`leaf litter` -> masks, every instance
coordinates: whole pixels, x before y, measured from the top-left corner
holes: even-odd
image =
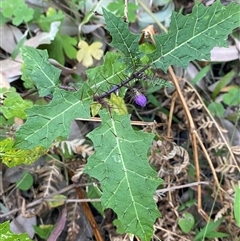
[[[199,156],[201,180],[207,181],[209,185],[202,185],[203,206],[207,207],[203,210],[216,221],[224,217],[228,222],[222,222],[219,227],[213,227],[230,234],[230,237],[222,237],[217,240],[229,240],[240,236],[239,228],[233,222],[233,203],[236,184],[239,182],[239,174],[240,150],[239,118],[235,117],[225,112],[225,116],[215,119],[203,103],[212,95],[210,89],[204,89],[203,95],[199,95],[194,86],[179,77],[182,83],[182,89],[185,101],[196,124],[196,134],[200,144],[196,147]],[[159,176],[165,181],[162,187],[170,190],[155,198],[162,216],[156,220],[153,240],[193,240],[196,234],[193,230],[186,234],[182,232],[177,222],[179,218],[186,210],[194,215],[199,222],[197,229],[205,228],[206,222],[196,209],[197,189],[195,185],[188,188],[172,189],[171,188],[194,182],[194,170],[192,160],[191,140],[187,137],[190,131],[180,100],[176,99],[174,94],[161,90],[155,94],[160,103],[165,103],[164,108],[170,109],[174,106],[172,115],[181,121],[171,123],[170,127],[165,124],[154,124],[145,128],[158,135],[172,132],[172,139],[167,135],[165,139],[160,138],[154,142],[150,151],[149,161],[157,169]],[[23,168],[34,174],[36,184],[34,188],[38,198],[48,197],[63,190],[68,187],[67,175],[62,174],[66,167],[77,171],[80,185],[86,186],[90,185],[87,177],[81,173],[86,163],[85,158],[92,154],[91,143],[84,139],[76,139],[54,146],[48,155],[51,161],[44,157],[44,163],[35,167],[25,166]],[[1,221],[6,219],[8,212],[14,209],[34,218],[39,214],[44,220],[43,212],[54,212],[52,217],[49,213],[47,217],[54,223],[54,219],[63,217],[64,209],[50,210],[47,201],[36,203],[33,209],[30,205],[36,199],[32,193],[13,191],[12,187],[6,182],[0,193],[1,204],[9,209],[3,213],[3,207],[0,216]],[[77,234],[86,229],[90,229],[90,225],[86,222],[80,227],[79,221],[84,215],[80,203],[76,202],[69,205],[68,227],[69,240],[75,240]],[[133,240],[131,236],[117,234],[112,221],[116,216],[111,210],[107,210],[104,217],[96,212],[95,217],[98,221],[101,231],[107,231],[109,235],[102,234],[105,240]],[[102,58],[101,43],[94,43],[90,45],[87,41],[81,41],[78,59],[85,67],[93,66],[93,58],[98,60]],[[212,52],[212,60],[227,61],[236,60],[236,54],[232,55],[229,51],[236,53],[236,46],[233,41],[230,49],[222,49],[214,48]],[[165,123],[168,118],[164,112],[154,111],[154,105],[150,104],[147,111],[139,109],[132,116],[137,120],[139,115],[148,117],[152,113],[159,123]],[[16,67],[15,60],[7,63],[2,60],[4,77],[9,78],[21,75],[19,63]],[[214,78],[218,78],[220,70],[227,72],[231,65],[223,62],[218,64],[217,69],[212,64],[213,76],[208,72],[205,78],[213,82]],[[32,39],[34,47],[38,47],[42,43],[48,43],[40,40],[42,36],[36,35],[37,39]],[[86,128],[85,134],[98,124],[83,124],[79,129]],[[16,203],[17,196],[27,201],[25,213],[23,202]],[[221,182],[219,187],[212,176],[221,176]],[[235,76],[230,84],[239,84],[239,77]],[[229,111],[233,114],[240,109],[229,106]],[[197,74],[206,62],[197,64]],[[17,221],[22,225],[26,222],[18,217]],[[12,51],[7,47],[1,47],[5,52]],[[204,84],[208,87],[212,84],[205,80]],[[65,161],[64,165],[60,163],[59,157]],[[69,62],[70,67],[75,68],[74,64]],[[54,237],[59,236],[61,240],[66,240],[58,234]],[[70,190],[64,192],[70,196]],[[27,231],[32,238],[32,231]],[[86,240],[86,236],[82,238],[77,240]],[[79,196],[71,196],[77,200]],[[4,181],[9,181],[6,175]],[[69,156],[65,156],[67,149]],[[87,235],[93,235],[89,231]],[[97,181],[93,184],[98,186]],[[96,29],[92,28],[94,34]],[[79,147],[82,152],[77,151]],[[50,41],[53,36],[50,34]],[[58,215],[55,211],[60,211]],[[8,35],[8,38],[14,38]],[[65,144],[67,148],[63,149]],[[71,82],[70,71],[69,76]],[[208,167],[212,165],[212,169]]]

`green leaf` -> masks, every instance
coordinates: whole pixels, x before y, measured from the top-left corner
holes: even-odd
[[[23,100],[21,96],[17,93],[16,92],[15,88],[11,87],[10,89],[4,88],[0,89],[0,94],[3,94],[5,98],[4,99],[3,104],[4,105],[0,106],[0,111],[2,112],[6,119],[11,119],[9,118],[17,117],[22,119],[26,119],[26,116],[25,109],[30,107],[32,106],[32,102],[31,101]]]
[[[229,90],[227,94],[226,92],[223,96],[223,101],[226,105],[231,106],[235,106],[239,104],[240,104],[240,88],[233,88]]]
[[[115,12],[116,16],[121,17],[125,16],[124,15],[124,11],[125,5],[123,0],[118,0],[114,2],[111,2],[107,7],[111,12]],[[136,11],[138,7],[133,3],[129,3],[127,4],[128,14],[128,18],[129,22],[134,22],[136,18],[136,16],[135,11]]]
[[[56,87],[61,71],[60,69],[56,68],[49,63],[48,59],[48,55],[46,50],[37,50],[32,47],[26,46],[22,48],[21,49],[22,57],[24,61],[24,63],[22,67],[22,79],[25,80],[29,80],[29,79],[37,86],[39,93],[40,97],[48,95],[52,93]]]
[[[101,198],[101,202],[104,209],[111,208],[116,212],[118,219],[116,222],[118,227],[118,232],[123,233],[131,233],[137,235],[143,241],[148,241],[153,233],[153,224],[160,215],[154,202],[153,197],[157,186],[163,181],[157,178],[157,173],[149,165],[147,157],[147,152],[152,142],[153,135],[151,134],[133,130],[130,123],[130,117],[125,115],[118,116],[114,114],[112,119],[106,111],[100,114],[102,121],[101,126],[91,132],[88,136],[94,143],[95,153],[89,158],[84,171],[101,182],[101,186],[103,193]]]
[[[9,167],[13,167],[24,164],[30,164],[37,160],[38,158],[46,153],[46,151],[44,148],[38,147],[33,148],[35,149],[27,150],[20,150],[14,147],[14,141],[8,137],[0,142],[0,156],[3,162],[4,163]]]
[[[179,212],[183,211],[183,210],[195,205],[196,205],[197,201],[196,199],[190,199],[189,201],[185,202],[179,206],[178,210]]]
[[[58,33],[55,38],[50,45],[47,45],[45,46],[48,51],[50,57],[56,60],[61,64],[64,65],[65,63],[65,57],[64,53],[71,59],[72,59],[76,58],[77,50],[75,47],[77,43],[77,40],[69,36],[63,35],[61,35]]]
[[[87,73],[88,81],[90,87],[95,93],[99,94],[109,90],[115,85],[117,85],[121,83],[122,80],[126,78],[126,75],[124,75],[125,70],[125,66],[124,64],[117,61],[119,54],[113,52],[109,52],[105,55],[104,64],[102,65],[94,68],[88,69],[86,73]],[[127,88],[121,88],[121,93],[125,92],[123,91]]]
[[[111,108],[112,109],[119,115],[128,114],[127,106],[126,105],[123,98],[118,96],[113,93],[110,95],[110,99],[107,100],[107,102]]]
[[[26,23],[33,19],[34,11],[32,8],[27,8],[29,7],[25,4],[24,4],[20,6],[15,9],[14,14],[15,17],[13,19],[13,24],[17,26],[24,22],[26,22]]]
[[[45,45],[45,49],[46,48],[48,52],[50,57],[53,59],[54,59],[60,63],[60,64],[64,65],[65,61],[63,50],[61,42],[61,39],[58,33],[55,38],[50,45]]]
[[[155,35],[154,37],[156,44],[156,51],[148,55],[151,63],[153,63],[153,68],[160,68],[166,71],[169,65],[174,65],[186,68],[189,62],[193,60],[210,59],[210,51],[214,46],[225,47],[227,46],[226,41],[227,36],[232,32],[232,30],[240,25],[239,21],[240,15],[240,5],[232,2],[232,3],[224,7],[218,0],[210,6],[206,8],[203,4],[196,2],[191,14],[184,16],[180,13],[173,12],[171,19],[171,23],[167,34],[159,35]]]
[[[180,219],[179,218],[178,224],[183,232],[186,234],[188,234],[191,230],[193,227],[195,223],[195,221],[193,215],[191,213],[185,212],[187,213],[184,213]]]
[[[42,106],[36,105],[26,111],[28,116],[26,123],[16,132],[16,145],[18,148],[27,149],[33,148],[37,146],[48,148],[57,137],[67,138],[70,132],[70,124],[75,118],[79,117],[86,118],[90,118],[90,108],[91,98],[88,94],[90,90],[84,85],[80,90],[74,93],[69,92],[64,90],[56,89],[53,95],[53,99],[48,105]]]
[[[10,226],[9,221],[7,221],[3,223],[0,223],[0,240],[3,241],[31,241],[31,240],[26,233],[18,234],[12,233],[10,229]]]
[[[213,231],[212,232],[207,234],[206,237],[207,238],[211,239],[216,238],[222,238],[227,237],[230,235],[225,233]]]
[[[210,71],[211,65],[208,65],[206,66],[200,70],[194,78],[194,79],[191,80],[191,84],[194,85],[196,84],[205,77],[208,72]]]
[[[34,179],[33,179],[32,175],[28,172],[23,172],[23,174],[21,178],[21,179],[16,182],[16,186],[21,190],[26,191],[30,189],[32,187]]]
[[[59,194],[58,195],[54,195],[52,198],[55,200],[53,201],[47,201],[50,207],[52,208],[60,206],[64,204],[67,198],[66,196]]]
[[[12,53],[12,59],[15,59],[18,55],[20,51],[20,48],[23,47],[25,41],[26,41],[28,33],[28,32],[27,30],[18,42],[14,49],[14,51]]]
[[[212,100],[214,101],[216,97],[223,87],[225,87],[233,78],[236,74],[234,70],[231,71],[222,77],[215,88],[214,89],[212,93]]]
[[[234,206],[234,216],[237,224],[240,228],[240,187],[236,185],[235,186],[235,191]]]
[[[77,44],[77,40],[74,38],[67,35],[60,35],[61,37],[61,41],[63,48],[63,49],[65,53],[69,59],[76,59],[76,57],[77,49],[75,48]]]
[[[28,5],[22,0],[5,0],[1,2],[2,13],[4,17],[9,18],[13,18],[13,24],[17,26],[21,24],[23,22],[28,22],[33,19],[34,11],[32,8],[28,8]]]
[[[10,20],[8,18],[4,17],[3,13],[1,11],[0,14],[0,26],[1,26],[8,22]]]
[[[138,43],[140,36],[139,34],[136,35],[131,33],[128,28],[127,22],[126,24],[123,20],[123,19],[117,17],[112,13],[103,8],[103,13],[106,23],[106,27],[108,31],[109,31],[112,37],[112,41],[110,45],[114,47],[120,51],[124,54],[124,61],[129,69],[135,68],[138,63],[138,59],[142,56],[142,54],[139,50]]]
[[[2,1],[1,5],[3,16],[7,18],[11,18],[13,16],[15,9],[16,11],[16,6],[20,6],[25,3],[24,2],[23,0],[6,0]]]
[[[212,103],[208,105],[208,108],[212,114],[213,115],[219,117],[223,117],[225,110],[222,104],[221,103],[213,102]]]
[[[54,227],[53,225],[42,225],[38,226],[34,226],[34,229],[37,235],[42,238],[42,239],[47,240],[47,239],[51,233],[53,231]]]
[[[96,185],[91,185],[87,187],[87,197],[92,199],[96,198],[100,198],[102,194],[102,193]],[[100,214],[102,214],[102,216],[105,216],[103,208],[100,202],[92,202],[91,204],[95,207]]]
[[[50,30],[51,23],[59,21],[62,22],[65,16],[62,11],[56,11],[56,9],[49,7],[45,17],[45,14],[42,14],[38,20],[37,18],[37,22],[43,31],[47,32],[51,31]]]
[[[198,233],[194,239],[194,241],[202,240],[204,237],[209,238],[226,237],[230,235],[223,233],[214,231],[222,223],[223,219],[223,217],[215,222],[211,221],[207,223],[205,227]]]

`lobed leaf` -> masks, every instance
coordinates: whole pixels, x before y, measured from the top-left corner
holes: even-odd
[[[224,6],[218,0],[211,7],[206,7],[199,2],[195,4],[191,14],[184,16],[180,13],[175,12],[172,14],[170,27],[168,33],[154,37],[156,44],[156,50],[152,53],[148,55],[151,63],[152,63],[154,68],[160,68],[166,71],[169,65],[174,65],[186,68],[189,62],[193,60],[198,60],[205,59],[210,60],[210,50],[215,46],[226,47],[226,39],[233,29],[240,26],[240,5],[235,3]]]
[[[104,209],[111,208],[116,212],[118,219],[115,223],[118,227],[118,232],[123,233],[132,233],[138,236],[142,240],[148,241],[152,235],[153,231],[153,224],[160,215],[154,202],[153,197],[157,187],[161,182],[156,173],[150,166],[147,159],[147,152],[154,136],[151,134],[133,130],[130,123],[130,116],[124,115],[114,115],[112,119],[106,111],[100,114],[102,121],[102,125],[87,135],[94,142],[95,153],[89,158],[84,172],[101,181],[102,194],[101,201]]]
[[[111,46],[114,47],[123,53],[125,57],[124,61],[129,69],[133,68],[136,66],[138,58],[139,58],[143,55],[142,54],[139,49],[138,44],[138,43],[140,36],[139,34],[133,34],[129,31],[128,26],[128,24],[126,23],[120,18],[116,16],[112,13],[103,8],[103,13],[106,23],[106,29],[111,33],[112,39]]]
[[[108,52],[105,56],[104,63],[103,65],[87,70],[88,83],[91,89],[99,94],[109,90],[110,89],[115,85],[116,85],[120,84],[123,79],[125,79],[125,74],[124,76],[125,68],[126,68],[124,64],[117,61],[119,54],[112,52]]]
[[[24,149],[29,149],[38,146],[48,148],[57,137],[67,138],[70,132],[70,125],[73,120],[78,117],[86,118],[90,118],[90,103],[92,102],[91,97],[88,96],[89,90],[86,86],[83,86],[78,92],[72,93],[64,90],[56,89],[53,95],[53,99],[48,105],[42,106],[36,105],[26,110],[28,118],[26,122],[16,133],[16,147]]]
[[[34,11],[33,9],[28,7],[24,0],[5,0],[1,1],[1,7],[2,13],[4,17],[8,18],[12,17],[13,21],[13,24],[17,26],[21,24],[23,21],[28,22],[33,19]],[[23,13],[24,11],[24,15]]]
[[[25,4],[21,5],[20,7],[16,8],[16,10],[14,12],[13,24],[17,26],[24,22],[28,22],[33,19],[34,14],[34,10],[31,8],[30,8]]]
[[[50,45],[46,45],[46,50],[47,48],[50,57],[56,60],[61,64],[64,65],[66,56],[71,59],[75,59],[76,57],[77,51],[75,48],[76,43],[77,45],[77,40],[69,36],[65,35],[61,35],[58,33],[57,33],[54,39],[51,43]]]
[[[40,97],[41,96],[45,96],[50,94],[53,93],[59,78],[61,70],[58,69],[51,65],[48,60],[48,55],[46,50],[36,50],[35,48],[27,46],[25,46],[21,48],[22,57],[24,62],[24,63],[21,70],[22,70],[22,79],[24,80],[28,80],[30,79],[36,86],[39,92]]]

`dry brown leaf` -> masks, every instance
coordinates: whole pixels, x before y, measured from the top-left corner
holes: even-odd
[[[0,48],[1,48],[8,53],[12,54],[16,46],[18,41],[20,40],[23,35],[19,28],[16,27],[11,25],[5,24],[1,26],[0,27],[0,37],[1,35]]]
[[[239,52],[236,46],[230,46],[227,48],[214,47],[211,52],[211,61],[226,62],[234,60],[239,59]]]
[[[5,77],[2,73],[1,71],[0,74],[0,88],[5,88],[3,87],[7,88],[10,88],[10,84],[9,83]]]
[[[151,43],[155,44],[155,41],[153,35],[154,37],[155,33],[154,26],[152,25],[150,25],[148,26],[142,30],[142,33],[139,41],[139,45],[141,44],[147,39],[151,41]]]
[[[22,63],[22,60],[19,54],[14,61],[11,58],[0,61],[2,74],[10,82],[14,81],[19,76],[21,75],[21,71],[20,71]],[[60,22],[53,22],[51,25],[50,31],[48,33],[44,32],[39,33],[34,37],[26,41],[25,41],[24,45],[27,46],[37,47],[42,44],[50,44],[53,39],[54,39],[60,25]]]

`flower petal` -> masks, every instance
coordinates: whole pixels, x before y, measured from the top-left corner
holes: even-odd
[[[102,58],[103,54],[103,50],[99,49],[95,50],[93,53],[92,51],[92,55],[95,59],[100,60]]]
[[[80,49],[84,49],[89,48],[89,47],[88,43],[83,40],[81,40],[80,42],[79,40],[78,47]]]
[[[142,107],[145,107],[147,103],[147,98],[142,94],[140,93],[134,97],[136,98],[134,99],[136,104]]]
[[[84,57],[82,61],[83,66],[88,67],[92,66],[93,64],[93,58],[92,57],[88,52]]]

